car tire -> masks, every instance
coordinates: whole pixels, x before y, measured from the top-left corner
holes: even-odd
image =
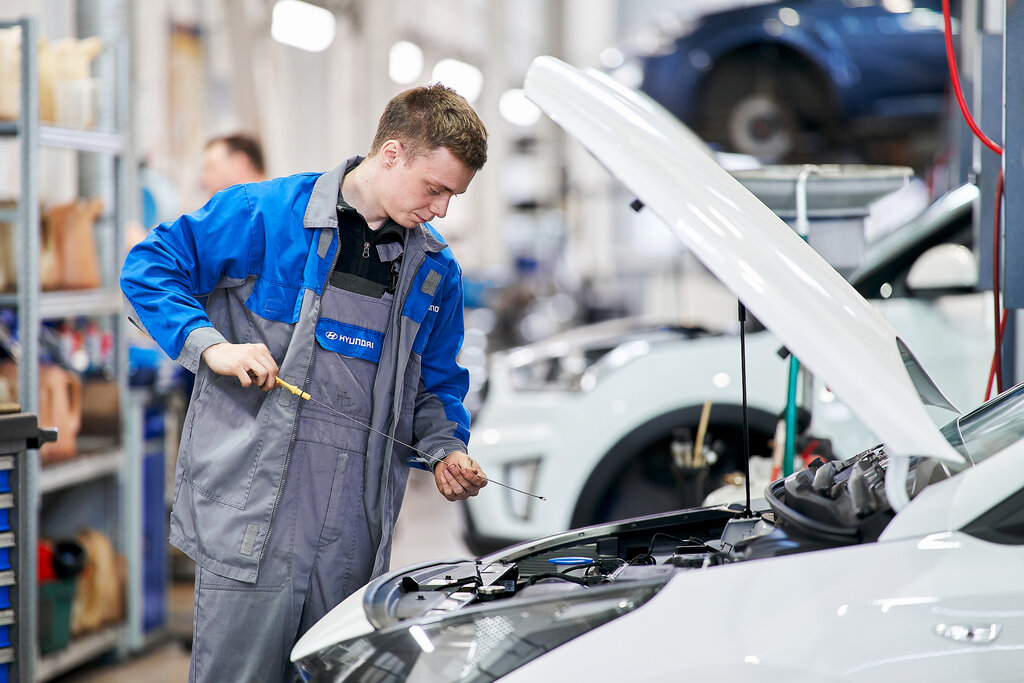
[[[683,480],[671,466],[670,445],[675,431],[682,428],[696,434],[700,407],[679,410],[654,419],[620,440],[593,470],[577,502],[572,519],[572,528],[650,514],[700,506],[707,494],[721,486],[725,477],[736,470],[741,470],[743,462],[742,414],[739,406],[715,405],[707,429],[706,443],[720,442],[722,451],[698,484]],[[768,442],[774,433],[777,416],[751,408],[749,417],[751,455],[764,455],[768,454]]]
[[[804,60],[781,54],[772,46],[760,46],[719,62],[707,76],[700,91],[699,113],[693,124],[696,132],[708,142],[720,145],[728,151],[752,155],[765,163],[812,161],[815,154],[831,146],[831,121],[835,118],[828,89],[814,67]]]

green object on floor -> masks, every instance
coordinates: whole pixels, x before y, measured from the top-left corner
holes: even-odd
[[[38,617],[38,635],[41,654],[46,655],[66,648],[70,640],[71,630],[71,612],[75,589],[75,579],[61,579],[44,583],[39,586],[38,599],[39,606]]]

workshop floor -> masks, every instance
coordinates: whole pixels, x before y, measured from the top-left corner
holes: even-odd
[[[458,504],[447,503],[437,492],[432,478],[416,470],[411,476],[405,502],[398,522],[392,558],[392,568],[426,560],[472,556],[461,540],[463,524],[462,513]],[[147,652],[123,662],[109,664],[95,663],[55,679],[61,683],[123,683],[145,680],[149,683],[178,683],[187,680],[190,652],[192,604],[192,583],[179,582],[172,585],[170,596],[170,637]]]

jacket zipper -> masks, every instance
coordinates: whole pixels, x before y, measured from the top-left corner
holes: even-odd
[[[393,443],[394,432],[397,428],[396,405],[398,401],[398,393],[404,382],[404,377],[399,377],[396,372],[395,382],[396,390],[389,412],[389,419],[387,433],[390,438],[387,442],[387,457],[384,462],[384,466],[381,478],[381,501],[382,507],[386,508],[386,499],[389,481],[391,458],[393,451]],[[419,270],[426,264],[426,256],[427,248],[423,246],[424,258],[408,280],[410,285],[409,289],[405,292],[398,310],[397,319],[395,325],[396,336],[400,341],[401,337],[402,317],[401,312],[404,308],[405,303],[411,292],[411,284]],[[383,512],[381,518],[381,539],[375,551],[374,566],[375,571],[383,539],[383,532],[386,524]]]
[[[398,376],[397,369],[398,364],[396,355],[395,393],[390,407],[387,433],[389,437],[386,447],[386,457],[383,462],[383,470],[381,474],[380,497],[382,506],[380,540],[375,551],[374,566],[375,571],[377,561],[384,538],[384,530],[386,526],[385,516],[383,512],[387,507],[387,494],[390,477],[391,460],[393,456],[394,436],[397,426],[396,405],[399,401],[398,395],[404,383],[404,377]],[[408,279],[409,286],[405,292],[397,309],[395,324],[396,348],[401,339],[402,317],[402,311],[411,291],[411,285],[419,269],[425,265],[426,261],[424,248],[424,259]],[[408,260],[403,259],[403,267]],[[398,303],[397,298],[393,304]]]
[[[259,556],[257,560],[257,572],[258,572],[272,533],[280,501],[283,491],[293,449],[297,434],[299,415],[298,417],[299,408],[297,407],[296,414],[283,468],[281,480],[272,510],[270,524]],[[315,361],[316,351],[315,333],[314,338],[311,342],[311,353],[305,377],[301,386],[304,388],[308,383],[311,371]],[[340,239],[334,255],[331,266],[327,273],[327,278],[322,285],[324,292],[340,254]],[[322,307],[322,292],[316,302],[313,319],[313,328],[315,329]],[[298,398],[294,399],[298,402]]]

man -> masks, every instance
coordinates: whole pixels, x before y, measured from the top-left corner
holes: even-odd
[[[462,402],[468,386],[467,372],[455,363],[463,335],[461,269],[428,221],[445,215],[452,196],[463,193],[486,158],[486,129],[468,103],[449,88],[437,85],[404,91],[388,103],[367,157],[354,157],[325,174],[303,174],[219,191],[201,210],[159,226],[127,256],[121,280],[130,319],[150,333],[170,356],[197,374],[178,458],[169,541],[197,562],[191,680],[288,680],[290,648],[301,634],[351,592],[386,569],[410,462],[432,469],[438,490],[450,501],[476,495],[487,479],[467,452],[469,415]],[[309,392],[315,403],[274,387],[278,377]],[[195,298],[208,293],[205,309]]]
[[[204,192],[209,196],[234,184],[260,182],[266,179],[262,147],[256,138],[242,134],[236,134],[214,138],[207,142],[204,152],[201,176],[201,185]]]

